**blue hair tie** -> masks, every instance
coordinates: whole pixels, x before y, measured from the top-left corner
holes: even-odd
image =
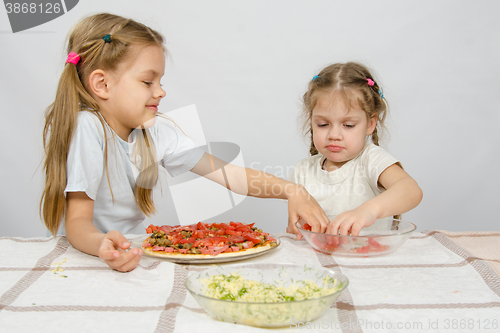
[[[384,96],[383,93],[382,88],[379,88],[378,92],[380,96],[380,98],[382,98],[383,100]]]
[[[313,82],[314,81],[318,78],[320,77],[317,75],[316,74],[313,78]]]
[[[102,38],[106,43],[110,43],[111,41],[111,35],[109,34],[107,34],[103,37]]]

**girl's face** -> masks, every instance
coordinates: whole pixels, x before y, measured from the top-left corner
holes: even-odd
[[[364,148],[366,136],[371,135],[376,125],[376,117],[367,120],[367,114],[361,109],[359,105],[349,108],[347,104],[337,95],[326,92],[319,95],[315,106],[312,112],[311,124],[313,131],[313,139],[316,149],[327,158],[325,166],[326,171],[331,171],[339,168],[347,162],[356,157]]]
[[[161,100],[165,95],[165,91],[161,88],[160,79],[164,75],[165,63],[164,53],[161,47],[155,46],[148,46],[140,49],[135,57],[131,60],[120,63],[115,71],[109,74],[109,79],[107,85],[109,94],[103,106],[104,115],[108,123],[113,129],[123,140],[127,141],[128,137],[132,130],[141,126],[148,127],[152,126]]]

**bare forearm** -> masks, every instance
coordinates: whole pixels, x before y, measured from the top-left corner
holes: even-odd
[[[263,198],[271,198],[288,199],[291,194],[295,194],[303,188],[298,185],[264,172],[252,169],[246,169],[247,177],[248,195]]]
[[[232,191],[238,194],[262,198],[274,198],[287,199],[292,194],[297,192],[301,187],[295,184],[262,171],[228,164],[223,167],[204,176],[226,187]]]
[[[402,214],[416,207],[421,202],[423,194],[420,188],[414,179],[407,177],[396,182],[388,189],[379,195],[361,205],[360,208],[363,208],[373,212],[376,216],[376,218],[381,218],[394,215]]]
[[[65,227],[66,232],[66,236],[70,244],[77,249],[88,254],[97,256],[99,249],[101,243],[105,235],[102,233],[94,226],[92,221],[89,221],[85,218],[74,218],[66,222]]]

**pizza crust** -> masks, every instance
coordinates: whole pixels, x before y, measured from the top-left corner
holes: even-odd
[[[256,253],[264,251],[272,247],[269,243],[262,246],[255,247],[234,252],[221,253],[215,256],[211,255],[203,254],[184,254],[176,252],[154,251],[153,252],[152,247],[142,247],[145,254],[152,256],[164,258],[201,259],[206,259],[234,257],[242,256]]]

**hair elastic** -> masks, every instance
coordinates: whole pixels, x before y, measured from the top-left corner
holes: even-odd
[[[107,34],[103,37],[102,38],[106,43],[110,43],[111,41],[111,35],[109,34]]]
[[[367,78],[367,82],[368,86],[374,86],[374,84],[375,84],[373,80],[369,78]]]
[[[378,92],[380,96],[381,99],[385,98],[384,97],[383,93],[382,88],[379,88]]]
[[[76,53],[74,52],[70,52],[68,55],[66,62],[66,63],[70,63],[76,65],[77,65],[80,60],[80,56]]]
[[[313,78],[313,82],[314,81],[318,78],[320,77],[317,75],[316,74]]]

